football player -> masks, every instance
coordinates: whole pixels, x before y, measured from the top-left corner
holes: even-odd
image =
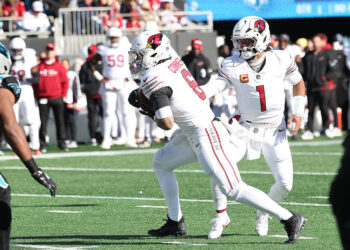
[[[13,110],[13,105],[19,100],[21,93],[21,87],[16,77],[8,75],[10,70],[11,62],[10,55],[6,48],[0,42],[0,123],[6,139],[14,151],[28,169],[35,180],[50,190],[51,196],[55,196],[56,190],[56,185],[53,180],[40,169],[33,158],[22,129],[17,123],[15,114]],[[12,215],[10,202],[11,200],[11,191],[9,183],[0,172],[0,249],[9,250],[10,240],[10,235]]]
[[[40,145],[39,140],[40,118],[38,107],[35,102],[34,94],[32,86],[30,79],[32,78],[31,69],[37,64],[36,51],[30,48],[26,48],[26,44],[24,40],[19,37],[15,37],[10,41],[9,45],[9,49],[13,63],[10,70],[11,75],[15,76],[20,82],[22,91],[21,96],[19,100],[14,106],[17,121],[21,124],[27,125],[29,129],[30,144],[30,148],[33,150],[35,155],[40,155],[41,153],[39,149]]]
[[[202,87],[208,97],[215,95],[226,88],[235,87],[240,118],[236,116],[239,121],[249,132],[249,138],[246,149],[247,160],[259,159],[261,151],[273,175],[275,180],[268,194],[270,198],[276,202],[281,202],[292,189],[293,179],[293,166],[291,154],[286,134],[287,128],[284,119],[284,105],[285,101],[284,80],[293,85],[293,113],[288,122],[294,126],[291,133],[295,135],[298,131],[304,114],[305,102],[305,86],[293,57],[286,51],[270,49],[270,34],[268,22],[259,17],[249,16],[241,19],[234,27],[232,38],[235,49],[239,51],[239,55],[226,58],[221,64],[217,80]],[[213,225],[208,237],[214,239],[220,237],[224,228],[231,221],[226,212],[226,197],[221,193],[214,180],[212,180],[212,188],[215,206],[217,213],[211,223]],[[256,209],[256,230],[259,235],[267,235],[268,229],[268,212]]]
[[[287,243],[295,243],[306,220],[304,216],[291,212],[282,207],[261,191],[244,183],[237,168],[233,145],[229,141],[228,125],[214,117],[208,103],[206,94],[197,84],[180,58],[170,54],[171,49],[169,40],[163,33],[146,31],[138,35],[133,42],[129,53],[130,61],[130,68],[134,74],[141,76],[140,90],[150,101],[152,108],[143,108],[145,105],[138,99],[140,89],[134,90],[129,97],[129,102],[136,107],[143,107],[142,112],[154,119],[159,127],[165,130],[170,130],[176,123],[183,132],[178,134],[167,144],[156,152],[153,161],[153,167],[168,206],[168,218],[165,224],[158,229],[150,230],[149,235],[157,237],[162,237],[171,235],[182,236],[186,235],[186,227],[180,206],[178,188],[174,170],[182,165],[198,160],[204,170],[215,182],[223,193],[238,202],[246,204],[277,217],[285,227],[288,237]]]
[[[101,57],[103,68],[102,76],[96,69],[94,72],[95,77],[102,82],[101,90],[103,98],[104,112],[103,125],[104,123],[104,137],[100,148],[107,149],[111,148],[112,140],[111,136],[113,125],[117,123],[116,111],[118,113],[121,135],[118,142],[114,142],[115,144],[120,145],[124,144],[130,147],[137,147],[135,139],[136,123],[136,115],[134,109],[128,105],[127,100],[131,83],[129,82],[130,76],[130,72],[128,68],[128,51],[130,47],[130,44],[126,37],[123,37],[120,29],[116,27],[111,27],[107,33],[107,37],[110,43],[99,45],[97,53],[94,57]]]

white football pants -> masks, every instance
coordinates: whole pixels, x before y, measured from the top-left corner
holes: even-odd
[[[32,86],[28,84],[22,84],[20,89],[22,89],[20,98],[17,103],[13,106],[16,118],[18,123],[22,125],[27,125],[29,129],[29,133],[30,141],[29,145],[31,149],[35,150],[39,149],[40,145],[39,140],[40,118],[38,106],[36,104],[35,100]]]
[[[214,121],[206,128],[202,132],[200,136],[196,136],[188,140],[183,133],[178,134],[167,144],[156,152],[153,161],[153,167],[163,193],[168,205],[168,215],[171,220],[179,221],[182,216],[179,200],[178,184],[173,170],[183,165],[198,160],[207,175],[214,179],[222,193],[241,203],[247,204],[275,216],[281,220],[285,220],[293,216],[290,212],[277,204],[261,191],[244,183],[242,180],[235,161],[234,153],[235,147],[230,143],[228,132],[222,123],[218,121]]]
[[[277,127],[271,128],[265,128],[262,146],[262,153],[264,157],[267,164],[272,172],[275,182],[271,187],[268,195],[273,201],[279,202],[283,200],[288,194],[291,191],[293,183],[293,166],[290,148],[287,138],[286,130],[286,126],[284,121]],[[218,186],[215,182],[215,180],[211,179],[211,185],[215,209],[217,210],[221,210],[225,209],[227,205],[227,201],[226,197],[220,190]],[[243,126],[249,129],[250,125],[244,122]]]
[[[113,133],[113,137],[116,133],[117,119],[118,116],[119,122],[117,123],[122,126],[120,129],[122,136],[124,129],[127,139],[127,143],[135,143],[136,119],[135,109],[128,102],[128,97],[129,93],[126,89],[114,90],[108,90],[101,86],[101,92],[103,97],[104,113],[103,123],[104,127],[104,138],[109,138]]]

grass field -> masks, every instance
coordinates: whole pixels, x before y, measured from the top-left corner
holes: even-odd
[[[253,209],[248,206],[232,202],[228,208],[232,223],[224,232],[223,237],[217,240],[206,239],[210,227],[209,222],[215,214],[212,204],[208,178],[197,163],[181,167],[176,174],[179,183],[182,208],[187,224],[188,234],[187,238],[152,238],[147,236],[147,230],[160,227],[166,217],[166,204],[151,166],[154,148],[138,154],[120,147],[115,147],[110,151],[87,153],[85,151],[96,149],[89,146],[82,146],[74,153],[47,154],[37,160],[38,164],[56,181],[58,187],[56,199],[49,197],[49,192],[31,178],[19,160],[6,156],[0,157],[0,170],[6,176],[12,187],[13,224],[11,237],[12,249],[83,249],[87,248],[108,249],[262,249],[342,249],[332,211],[327,199],[330,185],[338,168],[343,150],[339,139],[334,144],[327,140],[306,145],[295,142],[292,147],[295,174],[293,190],[285,200],[283,206],[306,216],[308,220],[301,239],[294,245],[283,245],[285,231],[276,218],[270,220],[269,236],[263,237],[257,236],[254,230],[255,216]],[[249,184],[268,192],[270,186],[274,181],[263,159],[249,162],[245,160],[238,164],[243,179]],[[48,148],[51,153],[55,148]]]

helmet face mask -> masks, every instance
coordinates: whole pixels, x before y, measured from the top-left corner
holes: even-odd
[[[269,27],[267,22],[263,19],[259,17],[253,16],[248,16],[238,21],[233,30],[232,39],[233,44],[235,49],[240,52],[240,57],[246,60],[250,59],[267,49],[271,41]]]

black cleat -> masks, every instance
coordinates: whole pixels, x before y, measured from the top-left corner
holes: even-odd
[[[303,215],[297,214],[296,214],[292,212],[293,216],[287,220],[280,220],[281,224],[283,224],[286,231],[288,235],[288,240],[283,243],[289,244],[292,244],[296,242],[299,236],[301,231],[304,227],[305,224],[307,220],[306,219]]]
[[[167,216],[168,218],[163,226],[158,229],[149,230],[148,233],[150,236],[159,237],[173,236],[177,237],[181,237],[185,236],[187,232],[185,223],[184,222],[184,217],[181,218],[179,222],[174,221],[169,218],[169,216]]]

